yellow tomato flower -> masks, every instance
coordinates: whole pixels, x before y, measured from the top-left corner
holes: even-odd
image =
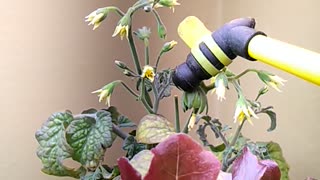
[[[245,119],[249,121],[250,124],[253,124],[251,120],[251,116],[252,116],[257,119],[258,119],[257,115],[255,113],[252,109],[249,103],[243,98],[245,97],[240,97],[237,102],[236,104],[236,108],[234,116],[234,121],[237,122],[238,120],[239,124],[243,124],[242,123]]]
[[[100,89],[97,90],[91,93],[99,93],[98,95],[99,99],[99,103],[100,102],[104,100],[106,100],[106,105],[110,106],[110,99],[114,89],[117,84],[121,82],[119,81],[114,81],[106,85]]]
[[[129,25],[123,25],[119,24],[116,28],[112,36],[113,37],[117,36],[119,33],[119,35],[121,39],[122,41],[124,36],[125,37],[127,38],[128,37],[129,29]]]
[[[279,87],[284,85],[284,81],[285,82],[287,81],[283,79],[278,76],[277,76],[265,71],[261,71],[257,72],[259,77],[264,83],[270,87],[271,87],[275,89],[280,92],[282,91],[279,88]]]
[[[154,80],[155,75],[154,71],[154,68],[148,65],[146,65],[145,67],[144,65],[143,71],[141,75],[142,78],[146,78],[150,80],[152,83]]]
[[[108,9],[106,8],[101,8],[99,9],[98,9],[94,11],[84,18],[86,18],[86,20],[85,21],[90,23],[87,25],[92,25],[94,26],[93,29],[94,30],[99,27],[102,21],[106,18],[108,13]]]

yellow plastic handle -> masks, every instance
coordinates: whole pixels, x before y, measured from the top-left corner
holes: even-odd
[[[297,76],[305,80],[313,83],[320,86],[320,54],[299,47],[277,40],[261,35],[257,35],[249,42],[248,49],[249,56],[259,61],[280,69]]]

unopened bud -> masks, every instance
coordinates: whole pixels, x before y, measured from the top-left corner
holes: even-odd
[[[127,69],[128,68],[126,64],[125,63],[121,61],[115,60],[115,64],[120,68],[123,69]]]

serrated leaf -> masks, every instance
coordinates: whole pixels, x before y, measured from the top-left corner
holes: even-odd
[[[276,113],[270,110],[268,110],[264,112],[269,116],[269,117],[271,121],[271,125],[270,125],[269,129],[267,129],[268,132],[273,131],[276,127],[277,123],[276,122]]]
[[[75,178],[79,178],[80,174],[83,169],[74,170],[67,167],[63,165],[62,161],[67,158],[71,157],[73,152],[71,148],[68,144],[65,137],[65,131],[67,126],[73,121],[73,117],[71,113],[68,112],[64,113],[56,113],[49,117],[48,119],[36,133],[35,136],[40,146],[37,151],[37,155],[41,160],[44,167],[43,167],[42,171],[47,174],[51,175],[60,176],[70,176]]]
[[[133,136],[128,136],[124,141],[122,148],[126,151],[127,151],[127,155],[126,156],[130,159],[136,154],[145,149],[146,149],[146,145],[144,144],[138,143]]]
[[[270,159],[275,161],[278,165],[280,169],[281,173],[281,180],[289,180],[289,169],[290,169],[288,164],[285,159],[282,152],[280,145],[274,142],[270,142],[266,145],[269,155]]]
[[[141,120],[137,128],[136,133],[136,139],[139,143],[152,144],[158,143],[162,141],[171,135],[175,133],[175,131],[173,127],[170,122],[166,119],[164,117],[152,114],[151,114],[144,116]]]
[[[134,127],[137,125],[134,123],[125,116],[121,115],[118,117],[118,127],[122,128],[127,127]]]
[[[220,163],[213,154],[209,151],[203,150],[202,146],[196,142],[189,136],[185,134],[176,134],[171,136],[151,150],[154,155],[148,172],[144,179],[145,180],[156,180],[185,179],[208,180],[217,178],[220,170]]]
[[[106,111],[99,111],[93,116],[89,116],[79,119],[73,121],[69,126],[67,130],[67,140],[68,142],[74,150],[73,159],[79,162],[83,165],[88,168],[95,169],[99,165],[99,161],[102,159],[106,149],[111,146],[114,140],[114,136],[112,130],[112,121],[111,114]]]

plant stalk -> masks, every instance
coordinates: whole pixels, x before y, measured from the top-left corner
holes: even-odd
[[[180,133],[181,129],[180,131],[180,122],[179,111],[178,96],[176,95],[174,95],[175,111],[175,128],[177,133]]]
[[[136,71],[138,75],[142,75],[140,74],[142,73],[140,64],[139,59],[136,48],[132,35],[132,31],[130,26],[129,29],[128,36],[128,40],[130,47],[131,53],[135,66]]]

